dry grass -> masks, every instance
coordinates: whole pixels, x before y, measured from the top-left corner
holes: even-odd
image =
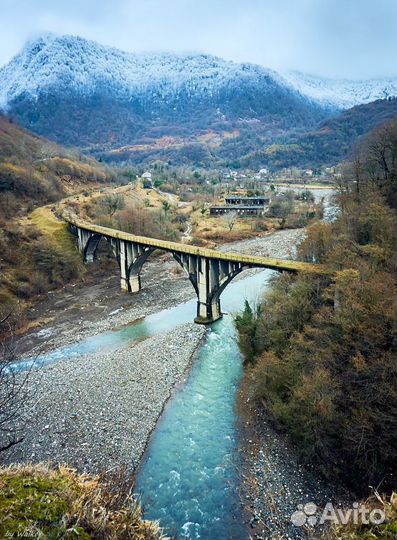
[[[75,255],[76,253],[75,242],[72,236],[68,230],[67,224],[63,220],[59,220],[49,206],[45,206],[39,208],[32,212],[30,216],[31,221],[44,236],[46,236],[49,241],[54,244],[63,251]]]
[[[386,518],[384,522],[378,525],[372,524],[356,524],[351,523],[335,527],[332,538],[336,540],[395,540],[397,537],[397,493],[393,492],[390,498],[382,497],[377,492],[364,502],[363,506],[369,510],[380,509],[385,513]]]
[[[194,237],[206,242],[208,247],[214,247],[226,243],[253,238],[260,236],[271,230],[279,228],[279,220],[275,220],[259,218],[238,218],[231,232],[227,223],[222,217],[201,216],[198,212],[194,212]]]
[[[111,478],[103,478],[77,474],[74,470],[62,466],[54,468],[47,464],[30,465],[30,464],[0,469],[0,537],[17,538],[17,537],[30,538],[101,540],[157,540],[163,538],[159,524],[143,520],[140,504],[131,493],[131,482],[126,481],[127,476],[123,474],[115,475]]]

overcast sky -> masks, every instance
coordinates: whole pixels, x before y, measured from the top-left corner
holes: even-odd
[[[27,40],[45,32],[77,35],[130,51],[156,50],[184,52],[206,52],[232,60],[253,62],[279,70],[295,69],[309,73],[333,77],[362,78],[395,75],[397,71],[397,0],[0,0],[0,66],[17,53]]]

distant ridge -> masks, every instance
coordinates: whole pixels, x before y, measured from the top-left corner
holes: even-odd
[[[397,96],[397,77],[382,78],[365,80],[333,79],[327,78],[323,78],[295,71],[283,73],[284,79],[293,87],[304,95],[310,98],[314,101],[326,107],[342,109],[347,109],[358,105],[365,104],[381,99],[385,99]]]

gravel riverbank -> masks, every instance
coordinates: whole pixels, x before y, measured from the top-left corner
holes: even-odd
[[[315,471],[303,466],[299,462],[297,452],[286,436],[276,431],[272,426],[263,407],[251,400],[249,375],[246,374],[240,388],[238,403],[240,440],[243,465],[241,483],[241,499],[250,517],[251,540],[323,540],[327,538],[325,527],[295,526],[291,520],[292,515],[309,503],[314,503],[319,509],[324,508],[327,503],[332,503],[335,508],[351,505],[351,496],[344,488],[324,479]]]
[[[22,417],[19,423],[24,425],[24,440],[3,454],[2,458],[6,463],[31,461],[35,462],[51,460],[57,463],[66,463],[82,471],[96,473],[122,466],[131,469],[138,464],[150,436],[162,411],[174,388],[182,382],[187,373],[194,353],[205,333],[205,327],[193,324],[185,324],[173,330],[110,352],[98,353],[55,363],[30,373],[27,385],[28,398],[24,405]]]
[[[296,245],[300,243],[304,238],[306,234],[305,229],[286,229],[277,231],[270,235],[226,244],[219,248],[220,251],[226,251],[237,252],[266,257],[273,257],[283,259],[294,258],[296,251]],[[244,277],[244,273],[240,276]]]

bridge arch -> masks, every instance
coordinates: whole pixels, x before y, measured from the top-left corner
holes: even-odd
[[[100,242],[104,237],[102,235],[93,233],[90,237],[89,237],[87,241],[83,252],[84,262],[89,263],[93,262],[96,258],[96,254],[98,246]]]
[[[198,292],[197,281],[194,268],[192,268],[191,262],[187,258],[183,258],[180,254],[156,247],[146,247],[135,257],[134,257],[127,270],[128,290],[131,292],[139,292],[141,288],[141,273],[143,266],[152,253],[156,251],[160,251],[171,254],[176,262],[181,266],[193,286],[196,293]]]
[[[74,216],[65,218],[78,238],[79,251],[83,253],[86,263],[94,260],[98,246],[102,238],[109,242],[119,263],[121,278],[121,288],[131,292],[137,292],[141,289],[140,273],[144,264],[152,252],[158,249],[172,254],[174,258],[187,274],[197,294],[197,316],[195,321],[201,323],[210,323],[221,317],[220,302],[220,296],[228,284],[242,271],[247,268],[266,268],[282,272],[306,272],[322,275],[328,274],[327,269],[319,265],[297,261],[275,259],[236,253],[217,252],[209,249],[156,239],[143,237],[120,231],[88,223]]]
[[[238,275],[243,271],[249,267],[245,267],[243,266],[234,270],[220,282],[218,287],[216,287],[213,293],[212,298],[215,300],[219,300],[222,293],[229,283]]]
[[[97,251],[101,241],[106,241],[110,246],[114,256],[120,265],[119,257],[117,241],[116,243],[113,238],[97,233],[92,233],[88,238],[86,242],[83,250],[84,262],[89,263],[93,263],[97,256]]]

